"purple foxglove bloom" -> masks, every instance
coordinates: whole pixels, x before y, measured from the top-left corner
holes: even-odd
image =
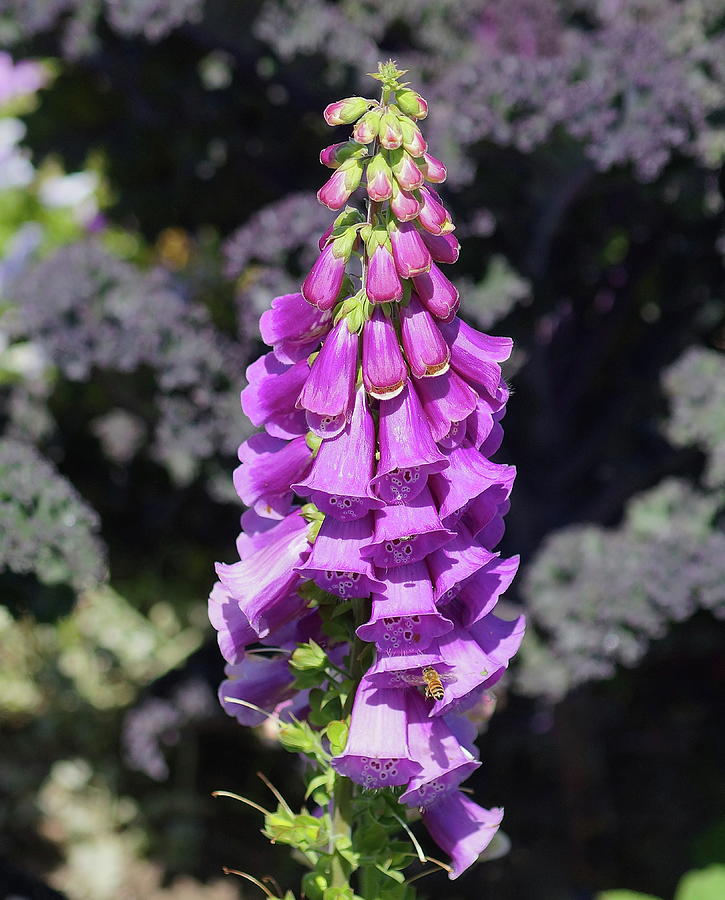
[[[486,809],[481,807],[459,790],[447,794],[423,814],[423,822],[434,841],[451,857],[452,870],[448,877],[452,880],[458,877],[475,862],[490,843],[498,830],[503,817],[503,808]]]
[[[446,520],[449,527],[454,527],[453,523],[460,520],[470,532],[474,538],[491,523],[495,517],[501,513],[501,505],[505,502],[509,492],[509,487],[502,485],[494,485],[472,500]]]
[[[441,605],[450,601],[458,592],[463,582],[493,560],[494,554],[480,546],[471,536],[465,526],[459,525],[459,532],[457,536],[441,548],[430,554],[427,558],[428,569],[434,584],[434,599]]]
[[[453,606],[463,625],[470,630],[471,626],[488,615],[496,605],[500,596],[507,590],[517,573],[520,557],[514,556],[509,558],[496,558],[464,582]]]
[[[439,263],[450,264],[454,263],[458,260],[460,249],[460,245],[456,237],[451,233],[440,235],[431,233],[425,229],[421,229],[421,236],[429,251],[433,260]]]
[[[438,376],[447,371],[449,366],[450,351],[430,313],[423,307],[415,294],[411,294],[409,303],[400,309],[402,343],[408,363],[414,376],[418,378]]]
[[[379,652],[393,654],[417,653],[426,649],[436,637],[447,633],[454,625],[437,610],[434,602],[431,583],[424,563],[419,562],[390,569],[386,572],[386,592],[384,596],[373,593],[371,619],[355,631],[361,640],[376,643]]]
[[[466,436],[466,422],[453,422],[450,427],[449,432],[437,442],[442,450],[449,451],[460,445]]]
[[[323,113],[324,118],[327,124],[332,126],[343,124],[351,124],[364,114],[370,105],[370,101],[361,97],[348,97],[330,104],[325,109]]]
[[[323,441],[307,478],[291,485],[291,489],[301,496],[309,497],[322,512],[336,519],[350,521],[361,518],[371,509],[380,508],[385,504],[372,493],[369,485],[374,469],[375,441],[375,424],[368,408],[364,387],[360,387],[357,391],[351,420],[338,436]]]
[[[388,230],[392,248],[393,256],[398,273],[401,278],[408,278],[429,271],[432,262],[430,254],[418,231],[412,223],[408,222],[396,223],[391,220]]]
[[[336,771],[368,789],[376,789],[406,784],[420,768],[420,764],[410,758],[407,741],[407,721],[404,695],[401,691],[376,689],[364,677],[358,687],[353,707],[347,744],[343,753],[332,759],[331,764]]]
[[[368,560],[361,557],[361,549],[369,543],[372,536],[373,518],[369,515],[352,521],[342,521],[327,516],[320,529],[309,556],[306,561],[295,569],[298,574],[311,579],[323,590],[342,599],[354,597],[368,597],[372,592],[385,593],[385,584],[376,578],[372,565]]]
[[[478,446],[481,453],[486,457],[490,457],[497,452],[501,445],[504,436],[503,429],[495,420],[489,434]],[[470,432],[467,428],[467,435],[475,446],[478,435],[474,433],[474,437],[469,436],[473,433],[472,426]],[[472,425],[471,418],[468,422]]]
[[[422,677],[422,669],[427,666],[431,666],[435,668],[439,675],[448,675],[451,671],[451,667],[443,661],[438,648],[437,641],[433,640],[425,652],[410,654],[395,654],[379,653],[375,662],[367,671],[366,676],[375,687],[405,689],[413,685],[421,685],[425,682]]]
[[[490,487],[500,484],[510,489],[515,477],[515,467],[491,462],[481,455],[467,440],[448,453],[449,468],[431,478],[431,490],[438,504],[441,518],[444,522],[451,516]]]
[[[512,345],[511,338],[493,337],[478,331],[457,318],[441,326],[441,333],[451,349],[451,365],[467,380],[483,386],[491,396],[496,396],[501,380],[500,362],[505,361],[510,356]]]
[[[286,439],[290,439],[304,433],[306,429],[304,414],[295,409],[295,401],[309,374],[309,368],[305,360],[290,366],[279,361],[274,353],[268,353],[251,364],[246,370],[247,386],[241,393],[241,402],[243,411],[256,427],[264,426],[271,436]]]
[[[419,128],[413,123],[406,119],[400,120],[402,132],[403,147],[413,158],[421,158],[427,149],[427,143],[423,137]]]
[[[486,442],[494,428],[495,423],[490,406],[485,400],[479,398],[475,410],[469,417],[466,424],[466,433],[470,441],[475,447],[480,448]],[[484,453],[483,455],[489,457],[493,453]],[[503,432],[501,428],[501,437],[503,437]]]
[[[391,399],[401,393],[408,377],[408,371],[400,348],[396,331],[392,320],[378,307],[373,310],[372,316],[364,325],[362,335],[362,368],[364,385],[369,394],[379,399]]]
[[[413,194],[408,191],[404,190],[398,185],[397,181],[393,180],[392,189],[392,195],[390,199],[390,207],[393,214],[399,222],[404,222],[409,221],[417,217],[420,210],[420,203]]]
[[[442,526],[431,495],[428,489],[424,488],[419,494],[407,503],[388,506],[375,512],[375,528],[372,542],[361,551],[363,556],[369,559],[379,568],[388,568],[420,561],[430,553],[439,548],[455,537],[455,533],[448,530]]]
[[[270,632],[270,610],[278,603],[295,603],[291,596],[299,581],[299,577],[292,569],[302,563],[309,551],[309,543],[307,539],[307,523],[297,509],[269,530],[261,534],[252,553],[232,565],[216,563],[217,575],[225,590],[237,601],[252,627],[260,637],[264,637]]]
[[[318,201],[332,210],[341,209],[359,185],[363,172],[363,167],[361,161],[353,158],[346,161],[335,171],[317,193]]]
[[[428,153],[424,151],[423,158],[426,165],[426,180],[432,183],[441,183],[445,181],[447,176],[447,171],[445,166],[440,160]]]
[[[334,248],[336,242],[332,241],[323,248],[321,254],[306,277],[302,285],[301,291],[307,302],[323,311],[330,310],[335,304],[342,288],[348,257],[347,255],[336,256]]]
[[[327,243],[329,238],[334,230],[335,226],[334,220],[323,233],[319,239],[318,243],[318,247],[321,253]]]
[[[263,713],[235,701],[240,700],[252,704],[269,713],[273,713],[276,706],[283,701],[293,696],[293,677],[289,668],[287,655],[275,657],[255,655],[245,657],[240,664],[225,666],[226,680],[221,683],[218,693],[220,702],[226,713],[235,718],[242,725],[255,726],[264,722],[268,716]]]
[[[500,510],[498,514],[493,518],[489,524],[484,527],[478,535],[479,543],[488,549],[493,550],[501,540],[505,532],[505,524],[503,516],[508,509],[508,503],[503,505],[503,511]]]
[[[429,272],[414,276],[412,280],[416,292],[421,302],[433,316],[446,322],[450,321],[454,316],[460,304],[459,293],[455,287],[441,271],[436,264],[432,263]]]
[[[454,423],[463,423],[475,411],[478,400],[476,393],[452,369],[434,378],[424,378],[419,380],[416,387],[424,409],[434,440],[439,441],[448,435]]]
[[[402,296],[403,287],[397,272],[393,256],[385,245],[378,245],[370,257],[366,273],[365,288],[368,298],[375,303],[391,302],[399,300]]]
[[[331,312],[322,312],[309,304],[299,292],[276,297],[272,301],[271,308],[262,314],[259,325],[262,339],[265,343],[273,347],[274,354],[282,363],[291,364],[304,360],[319,346],[320,341],[330,329],[332,321]]]
[[[221,583],[217,581],[212,588],[208,601],[208,616],[211,623],[217,632],[218,644],[223,657],[228,663],[237,664],[243,660],[245,647],[258,641],[257,633],[251,627],[246,617],[241,611],[237,601],[232,598],[224,588]]]
[[[422,187],[424,180],[424,176],[422,171],[416,163],[415,159],[402,149],[391,151],[388,155],[389,164],[397,182],[402,189],[408,191],[415,190]]]
[[[320,152],[319,157],[320,163],[326,167],[336,169],[344,160],[339,158],[345,148],[349,146],[349,140],[344,142],[336,143],[325,148]]]
[[[434,235],[444,235],[453,230],[453,224],[450,215],[441,202],[436,192],[430,188],[422,187],[419,192],[421,205],[418,220],[424,229]]]
[[[288,442],[259,432],[240,445],[238,456],[242,464],[234,472],[234,485],[238,495],[245,505],[253,507],[259,515],[280,519],[290,511],[292,498],[290,483],[304,476],[312,461],[311,453],[303,435]]]
[[[441,471],[449,465],[449,460],[438,449],[430,433],[422,407],[412,384],[409,380],[400,395],[393,400],[380,400],[379,432],[378,436],[380,456],[376,474],[371,483],[378,496],[387,503],[409,502],[423,490],[428,476]]]
[[[358,335],[349,331],[347,320],[343,318],[329,334],[311,368],[297,401],[297,406],[307,410],[307,423],[311,430],[321,437],[333,437],[344,429],[353,408],[357,373]]]
[[[455,789],[482,764],[461,744],[441,717],[429,717],[429,706],[416,691],[408,691],[406,695],[408,726],[408,743],[411,756],[420,762],[422,769],[412,777],[400,799],[401,803],[427,810]]]

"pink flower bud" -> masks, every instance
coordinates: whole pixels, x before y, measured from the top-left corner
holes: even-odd
[[[321,252],[324,248],[328,239],[332,233],[335,226],[334,222],[332,222],[321,236],[318,242],[318,247]],[[435,255],[433,258],[436,259]]]
[[[392,196],[390,200],[390,207],[393,214],[399,222],[404,222],[409,221],[417,217],[420,210],[420,204],[413,194],[404,190],[398,185],[397,181],[393,180],[392,187]]]
[[[439,376],[449,369],[450,350],[439,329],[429,312],[421,304],[414,292],[408,305],[401,307],[401,335],[406,358],[414,376],[418,378]]]
[[[393,255],[398,273],[403,278],[408,278],[429,271],[432,261],[430,253],[424,243],[418,230],[409,222],[399,223],[391,222],[388,229]]]
[[[450,264],[456,262],[458,258],[460,249],[460,245],[456,237],[451,233],[440,235],[433,235],[425,229],[421,231],[421,237],[430,252],[432,259],[436,262]]]
[[[441,183],[445,181],[447,176],[447,170],[445,166],[440,160],[428,153],[424,151],[423,158],[426,168],[425,177],[427,181],[434,183]]]
[[[427,148],[427,143],[416,125],[406,118],[400,121],[403,137],[403,148],[413,157],[417,158],[423,156]]]
[[[395,397],[401,392],[408,377],[408,372],[402,355],[394,325],[378,306],[364,326],[362,336],[362,362],[363,382],[368,393],[379,399],[387,399]]]
[[[378,133],[380,142],[383,147],[389,150],[396,149],[400,147],[403,141],[403,135],[400,124],[396,115],[389,109],[382,117],[380,123]]]
[[[428,105],[424,98],[414,91],[405,88],[404,90],[396,92],[396,96],[397,104],[404,113],[416,119],[424,119],[428,114]]]
[[[402,295],[402,284],[398,275],[393,256],[384,244],[376,247],[370,257],[366,273],[365,288],[368,298],[373,302],[390,302],[399,300]]]
[[[451,282],[446,278],[438,267],[433,263],[429,272],[416,276],[412,280],[416,291],[422,303],[432,315],[446,322],[452,319],[459,305],[459,292]]]
[[[362,116],[356,124],[353,133],[354,140],[361,144],[369,144],[377,137],[379,126],[383,111],[380,107],[370,110]]]
[[[362,145],[351,140],[334,144],[323,149],[320,153],[320,163],[328,167],[335,169],[352,157],[360,157],[365,156],[367,152]]]
[[[389,199],[393,191],[393,180],[392,173],[383,155],[378,153],[368,163],[366,176],[367,188],[367,193],[371,200],[378,202]]]
[[[328,125],[350,124],[356,121],[369,107],[370,101],[361,97],[349,97],[328,105],[325,109],[323,115]]]
[[[420,224],[428,231],[436,235],[445,234],[453,230],[452,220],[448,212],[440,202],[435,192],[431,189],[424,187],[420,189],[421,208],[418,217]]]
[[[344,206],[352,193],[358,186],[362,177],[363,167],[359,159],[350,159],[339,167],[317,193],[318,200],[324,205],[333,210],[337,210]]]
[[[424,181],[424,176],[422,171],[416,164],[414,160],[406,151],[399,149],[390,153],[390,166],[401,188],[405,190],[414,190],[421,187]]]
[[[332,242],[325,247],[304,281],[301,291],[306,301],[323,311],[331,309],[334,305],[340,292],[345,274],[347,258],[343,256],[339,257],[335,256],[334,247],[336,242]]]

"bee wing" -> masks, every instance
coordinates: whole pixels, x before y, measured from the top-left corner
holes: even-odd
[[[407,684],[418,685],[425,685],[426,681],[420,673],[410,672],[399,672],[398,677]]]

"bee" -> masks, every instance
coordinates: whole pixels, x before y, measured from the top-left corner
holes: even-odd
[[[443,699],[445,695],[443,684],[445,682],[452,682],[456,680],[455,676],[451,673],[440,673],[432,666],[424,666],[419,674],[409,673],[401,674],[400,678],[409,684],[421,685],[425,687],[425,698],[439,701]]]

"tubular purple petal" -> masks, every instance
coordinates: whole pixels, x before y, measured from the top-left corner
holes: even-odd
[[[460,244],[456,237],[451,233],[440,235],[434,234],[423,228],[420,233],[422,239],[427,246],[433,260],[439,263],[450,264],[454,263],[458,260],[460,249]]]
[[[430,188],[422,187],[419,192],[421,206],[418,215],[418,221],[424,229],[434,235],[441,235],[446,234],[453,230],[452,220],[447,210],[440,201],[437,193]]]
[[[341,432],[351,415],[354,402],[358,351],[358,335],[349,331],[346,320],[342,319],[329,334],[311,368],[296,404],[308,412],[307,421],[311,429],[321,437],[331,437]]]
[[[280,518],[289,512],[292,499],[291,483],[305,475],[312,461],[311,453],[303,435],[288,442],[260,433],[252,436],[240,446],[238,455],[242,464],[233,471],[234,488],[245,505],[252,507],[262,516]]]
[[[406,358],[413,374],[416,378],[433,377],[440,375],[449,369],[450,351],[430,313],[423,307],[415,294],[411,294],[409,303],[400,309],[401,335]]]
[[[375,308],[371,317],[364,325],[362,335],[362,368],[364,385],[369,394],[379,399],[390,399],[396,397],[402,391],[408,376],[408,371],[402,354],[393,322],[380,308]]]
[[[457,289],[441,271],[436,264],[432,263],[429,272],[413,277],[412,281],[420,301],[431,314],[445,323],[450,321],[454,316],[460,304],[459,293]]]
[[[422,407],[412,384],[409,380],[400,395],[391,400],[380,400],[379,447],[380,456],[376,474],[371,483],[378,496],[387,503],[407,502],[414,498],[424,488],[428,475],[441,471],[449,465],[449,460],[438,449],[431,435]]]
[[[322,311],[330,310],[335,304],[343,283],[347,261],[347,256],[336,257],[334,253],[334,241],[324,247],[320,255],[305,279],[302,285],[301,291],[306,301]]]
[[[267,353],[249,366],[246,371],[247,385],[241,393],[241,404],[244,412],[256,427],[265,426],[271,436],[285,439],[289,439],[304,433],[306,429],[304,415],[295,409],[295,401],[308,376],[309,368],[305,360],[291,365],[287,365],[279,361],[273,353]]]
[[[436,377],[420,379],[416,385],[434,440],[440,441],[450,433],[453,424],[462,423],[475,411],[478,400],[478,396],[452,369]]]
[[[274,354],[282,363],[293,364],[305,359],[313,352],[330,329],[332,321],[331,312],[322,312],[309,304],[300,292],[277,297],[272,300],[271,308],[262,314],[259,325],[262,338],[265,343],[273,347]]]
[[[463,322],[459,317],[441,326],[441,333],[451,349],[451,365],[467,380],[482,385],[490,395],[495,396],[500,384],[501,376],[499,363],[508,359],[511,353],[512,343],[511,338],[495,337],[480,332]]]
[[[464,526],[458,525],[458,536],[427,557],[428,568],[434,584],[434,598],[439,605],[449,602],[458,592],[463,582],[489,563],[494,558],[494,554],[479,545]]]
[[[429,271],[432,261],[430,253],[422,239],[419,232],[411,222],[402,222],[397,225],[392,221],[389,226],[389,233],[394,261],[399,275],[404,279]]]
[[[469,629],[473,624],[487,616],[496,605],[500,596],[507,590],[516,574],[520,559],[518,555],[510,558],[496,558],[464,582],[454,603],[454,608],[460,615],[462,624]]]
[[[301,496],[309,497],[323,513],[339,520],[352,520],[362,518],[369,510],[380,508],[385,504],[372,493],[369,485],[374,469],[375,441],[375,426],[367,404],[364,387],[357,389],[352,419],[338,436],[323,441],[307,478],[291,485],[291,489]]]
[[[433,640],[424,652],[412,654],[395,654],[379,653],[376,662],[368,670],[367,677],[373,686],[386,688],[407,689],[413,684],[422,683],[422,669],[427,666],[434,666],[439,674],[448,674],[452,669],[441,657],[436,640]]]
[[[416,197],[410,192],[403,189],[398,185],[397,181],[393,180],[392,187],[392,195],[390,199],[390,208],[393,214],[399,222],[405,222],[413,220],[418,216],[420,209],[420,204]]]
[[[431,478],[431,490],[438,505],[441,518],[445,523],[448,517],[455,513],[486,490],[495,485],[502,485],[509,493],[516,474],[515,467],[491,462],[483,456],[467,440],[448,453],[449,467]]]
[[[240,664],[225,666],[226,680],[221,683],[218,693],[220,702],[226,713],[235,718],[239,723],[250,727],[261,724],[268,718],[265,714],[233,700],[241,700],[271,713],[279,703],[293,696],[292,679],[287,656],[271,657],[254,655],[245,657]]]
[[[498,830],[503,817],[503,808],[484,809],[459,791],[446,795],[423,814],[423,822],[435,842],[451,857],[452,870],[448,877],[452,880],[458,877],[475,862],[491,841]]]
[[[384,245],[378,245],[370,257],[366,273],[365,284],[365,290],[368,297],[373,303],[393,302],[398,300],[402,297],[403,287],[398,274],[392,254]]]
[[[320,529],[309,556],[304,563],[296,567],[295,571],[301,576],[312,579],[325,591],[343,599],[369,596],[372,592],[385,593],[385,584],[376,577],[372,564],[361,556],[361,549],[371,541],[373,524],[371,515],[347,522],[327,516]]]
[[[241,662],[244,657],[244,650],[247,645],[258,641],[258,636],[240,609],[237,601],[230,596],[221,583],[217,581],[212,588],[208,601],[208,615],[210,622],[217,632],[218,644],[223,657],[228,663],[235,664]]]
[[[441,183],[445,181],[447,176],[447,171],[445,166],[440,160],[425,151],[422,156],[425,163],[426,181],[433,183]]]

